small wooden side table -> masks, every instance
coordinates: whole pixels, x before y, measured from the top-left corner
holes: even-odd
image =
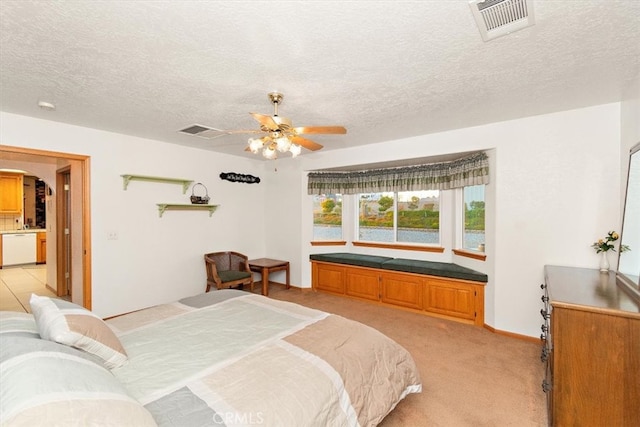
[[[262,295],[268,296],[269,274],[272,272],[286,270],[286,289],[290,289],[290,263],[286,261],[267,258],[258,258],[260,259],[249,260],[248,262],[250,270],[261,274],[262,278]]]

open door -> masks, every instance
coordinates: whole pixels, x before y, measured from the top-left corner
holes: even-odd
[[[66,167],[56,171],[56,186],[57,190],[56,195],[56,219],[57,225],[56,229],[57,261],[57,285],[56,294],[60,297],[67,296],[72,297],[71,277],[72,271],[71,232],[72,228],[71,209],[71,167]]]

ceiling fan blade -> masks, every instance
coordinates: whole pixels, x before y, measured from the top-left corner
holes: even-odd
[[[274,131],[279,129],[279,125],[275,122],[271,116],[255,113],[250,113],[254,118],[256,120],[262,125],[267,128]]]
[[[324,147],[322,145],[308,139],[298,136],[291,136],[290,138],[292,142],[299,145],[312,151],[315,151],[320,149]]]
[[[347,132],[346,128],[339,126],[311,126],[307,127],[303,126],[304,127],[298,127],[294,128],[294,131],[299,134],[346,134]]]

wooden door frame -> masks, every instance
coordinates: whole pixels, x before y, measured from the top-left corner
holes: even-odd
[[[72,295],[72,286],[70,286],[73,261],[73,257],[69,255],[72,251],[72,241],[67,239],[65,231],[67,224],[67,220],[70,216],[70,205],[67,204],[67,198],[72,196],[63,188],[66,184],[65,176],[69,175],[69,182],[71,173],[71,166],[69,165],[56,170],[56,263],[57,267],[56,272],[56,292],[57,296],[63,296]],[[71,224],[68,224],[68,228],[71,229]],[[66,266],[70,266],[69,270]]]
[[[91,311],[92,305],[92,266],[91,262],[92,258],[91,246],[90,195],[90,157],[86,155],[81,155],[69,153],[51,151],[4,145],[0,145],[0,155],[5,155],[10,159],[29,162],[37,162],[37,157],[50,158],[61,160],[72,160],[79,161],[82,185],[82,257],[83,301],[83,306]]]

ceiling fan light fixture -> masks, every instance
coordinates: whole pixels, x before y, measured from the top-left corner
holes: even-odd
[[[281,136],[275,140],[277,150],[282,153],[286,153],[290,148],[292,146],[292,142],[291,141],[288,137],[284,136]]]
[[[248,141],[249,146],[249,150],[254,154],[256,154],[260,152],[264,145],[264,142],[262,138],[250,138]]]
[[[289,150],[291,153],[293,158],[297,157],[301,152],[301,146],[296,144],[291,144]]]
[[[262,153],[265,158],[268,159],[273,159],[277,158],[277,154],[276,150],[273,146],[273,144],[270,145],[264,148]]]

